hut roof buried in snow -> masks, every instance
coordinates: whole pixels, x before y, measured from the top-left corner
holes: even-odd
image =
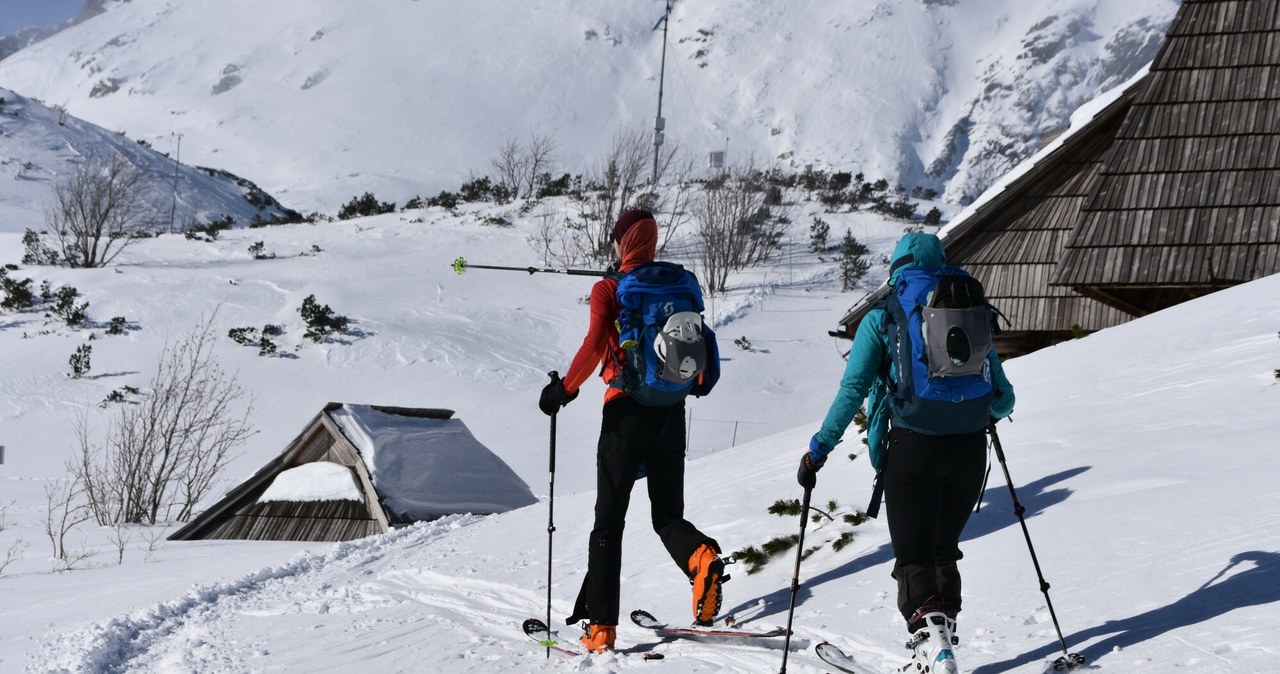
[[[493,514],[537,502],[526,483],[495,454],[477,440],[451,410],[406,408],[331,403],[312,419],[279,456],[171,536],[171,540],[232,539],[334,541],[349,540],[387,531],[390,527],[457,513]]]

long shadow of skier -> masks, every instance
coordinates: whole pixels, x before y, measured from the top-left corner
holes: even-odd
[[[976,539],[1018,523],[1005,485],[992,485],[983,493],[983,502],[987,504],[1006,503],[1002,505],[985,505],[981,512],[971,517],[962,536],[962,542]],[[1050,487],[1090,469],[1087,467],[1078,467],[1048,476],[1022,486],[1015,485],[1020,501],[1026,509],[1024,516],[1028,518],[1066,500],[1071,493],[1070,489]],[[835,568],[806,579],[802,574],[800,588],[797,593],[797,605],[802,604],[811,594],[812,588],[894,560],[892,546],[886,543]],[[790,600],[790,587],[784,587],[763,596],[745,601],[728,610],[732,614],[744,613],[752,616],[742,623],[749,623],[777,613],[786,613]]]
[[[1199,588],[1173,603],[1124,619],[1112,620],[1065,637],[1068,647],[1106,635],[1112,635],[1079,651],[1090,663],[1094,663],[1117,647],[1122,649],[1184,627],[1210,620],[1236,609],[1280,601],[1280,552],[1246,551],[1235,555],[1221,571]],[[1056,656],[1061,650],[1060,645],[1055,641],[1043,647],[1005,661],[984,665],[973,670],[974,674],[1005,672],[1019,666]],[[1220,582],[1216,582],[1236,566],[1250,561],[1255,565]]]

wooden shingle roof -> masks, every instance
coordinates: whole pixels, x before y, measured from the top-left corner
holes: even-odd
[[[1280,0],[1184,0],[1145,84],[1137,96],[1103,162],[1103,168],[1052,282],[1143,314],[1211,290],[1280,272],[1280,97]]]

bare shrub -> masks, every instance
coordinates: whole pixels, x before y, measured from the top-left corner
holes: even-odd
[[[75,420],[80,452],[70,470],[83,484],[88,503],[99,525],[150,524],[168,520],[186,521],[231,458],[230,452],[255,433],[248,422],[251,401],[241,413],[236,411],[245,394],[234,375],[225,371],[213,357],[214,336],[211,316],[186,337],[166,345],[149,389],[139,404],[120,406],[102,444],[93,441],[84,412]]]
[[[67,180],[55,187],[53,200],[45,207],[45,222],[55,237],[63,258],[71,267],[95,267],[108,265],[140,233],[153,226],[157,222],[154,210],[144,199],[147,175],[119,154],[107,159],[91,156],[87,157]]]
[[[123,564],[124,553],[131,538],[130,532],[126,525],[118,523],[109,527],[107,534],[109,539],[116,551],[116,564],[119,565]]]
[[[13,563],[21,559],[28,545],[25,541],[18,539],[8,549],[2,558],[0,556],[0,574],[2,574],[7,567]]]

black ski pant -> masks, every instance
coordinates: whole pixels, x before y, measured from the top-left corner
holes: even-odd
[[[980,496],[986,463],[986,437],[984,431],[946,436],[930,436],[903,429],[891,429],[883,474],[888,523],[895,556],[893,575],[898,585],[898,607],[906,620],[931,596],[940,595],[948,610],[959,612],[961,605],[961,579],[956,563],[963,556],[959,548],[959,537]]]
[[[690,556],[705,542],[718,549],[717,544],[684,518],[685,408],[683,403],[667,407],[644,406],[626,396],[605,403],[597,454],[597,496],[594,514],[594,525],[589,539],[588,568],[572,614],[565,622],[573,624],[585,618],[592,624],[613,625],[618,624],[623,531],[632,488],[638,478],[638,471],[643,463],[647,479],[652,525],[670,556],[685,575]]]

